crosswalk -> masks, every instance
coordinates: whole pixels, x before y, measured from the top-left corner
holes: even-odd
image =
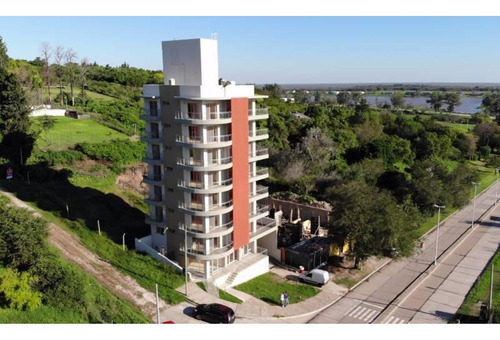
[[[371,308],[366,306],[362,304],[358,304],[360,305],[354,306],[345,313],[346,316],[368,323],[372,322],[381,312],[382,308],[374,305],[369,305],[376,308]],[[383,324],[400,324],[407,323],[406,321],[400,318],[391,315],[388,319],[384,320]]]
[[[401,324],[406,323],[406,321],[397,317],[393,316],[390,316],[389,319],[383,322],[385,324]]]
[[[381,312],[378,310],[376,310],[360,305],[356,306],[355,306],[345,313],[345,315],[364,322],[370,322]]]

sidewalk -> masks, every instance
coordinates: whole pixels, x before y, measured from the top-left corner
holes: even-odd
[[[271,305],[263,301],[245,293],[229,287],[226,291],[242,300],[244,302],[239,304],[226,301],[209,294],[197,286],[195,282],[192,281],[188,283],[188,296],[192,303],[185,302],[162,311],[161,316],[162,321],[168,320],[172,320],[177,323],[201,323],[191,316],[195,304],[210,303],[220,303],[229,306],[235,311],[236,317],[235,323],[299,323],[301,318],[306,318],[330,306],[345,294],[349,289],[339,286],[330,281],[320,289],[322,291],[315,296],[299,303],[290,304],[286,307]],[[283,277],[290,275],[290,271],[277,267],[272,267],[270,271]],[[184,285],[176,289],[181,293],[185,294],[185,287]]]

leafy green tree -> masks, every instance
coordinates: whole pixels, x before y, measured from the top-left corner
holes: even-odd
[[[33,310],[39,307],[42,302],[42,293],[33,290],[32,287],[36,282],[38,278],[30,276],[28,272],[20,273],[14,269],[8,268],[0,278],[0,302],[3,294],[3,298],[11,309],[15,309],[20,311],[25,310]]]
[[[0,68],[6,69],[8,65],[9,58],[7,54],[7,48],[1,36],[0,37]]]
[[[394,92],[391,97],[391,102],[392,106],[398,109],[401,109],[404,105],[405,103],[404,96],[403,92],[397,91],[398,92]]]
[[[0,156],[5,158],[15,165],[23,165],[32,152],[33,146],[36,139],[36,134],[30,131],[29,111],[24,93],[16,76],[4,69],[0,67],[0,135],[3,135],[0,145]]]
[[[485,112],[493,115],[497,115],[497,118],[500,113],[500,93],[490,93],[492,94],[488,94],[483,97],[481,106]]]
[[[456,92],[449,92],[443,95],[443,102],[448,105],[447,111],[451,113],[452,112],[454,111],[456,106],[459,106],[461,102],[460,97],[460,95]]]
[[[479,179],[479,175],[475,169],[472,169],[465,164],[461,163],[457,165],[457,166],[446,178],[446,187],[449,192],[450,197],[451,205],[456,208],[460,208],[464,206],[469,203],[469,197],[471,185],[472,182],[477,182]]]
[[[45,139],[47,143],[47,141],[48,131],[52,129],[55,125],[55,120],[53,117],[45,115],[41,117],[40,121],[42,128],[45,132]]]
[[[411,173],[412,179],[410,189],[413,202],[417,205],[422,213],[430,214],[434,211],[433,204],[444,205],[450,205],[449,198],[449,187],[447,187],[448,192],[444,190],[444,185],[443,181],[447,176],[448,173],[446,167],[436,160],[430,159],[423,160],[417,161],[411,169]]]
[[[440,109],[443,103],[443,94],[439,92],[432,92],[430,96],[430,99],[426,101],[432,106],[435,111],[438,112]]]
[[[363,182],[353,181],[331,190],[330,194],[332,199],[333,211],[330,233],[335,240],[341,244],[348,242],[350,251],[354,257],[354,268],[359,268],[360,264],[370,256],[381,256],[389,250],[396,248],[401,256],[407,256],[412,253],[417,239],[416,230],[420,219],[417,210],[408,206],[406,212],[403,206],[398,205],[392,196],[387,191],[378,191],[376,187],[370,186]]]
[[[352,100],[352,96],[351,92],[343,91],[341,92],[339,92],[336,96],[337,103],[340,105],[348,105],[351,101]]]
[[[281,87],[279,84],[273,83],[275,84],[265,84],[262,89],[267,93],[271,96],[275,97],[279,97],[281,93],[282,92]]]

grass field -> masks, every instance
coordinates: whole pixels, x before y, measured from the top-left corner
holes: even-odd
[[[284,279],[273,273],[266,273],[242,284],[235,287],[235,289],[245,292],[270,304],[275,305],[281,305],[280,297],[283,292],[288,292],[290,299],[290,304],[297,303],[314,296],[320,292],[319,289],[306,284],[298,283]]]
[[[237,303],[239,304],[243,302],[243,301],[229,293],[223,290],[219,289],[218,290],[219,298],[226,301]],[[206,288],[204,283],[202,282],[198,282],[196,283],[202,290],[206,291]]]
[[[55,124],[53,128],[47,131],[47,135],[43,129],[37,141],[37,146],[41,149],[62,149],[67,148],[81,142],[90,142],[94,143],[112,140],[113,139],[125,139],[130,137],[126,135],[111,129],[91,119],[81,119],[79,120],[67,117],[51,117],[54,118]],[[32,120],[40,127],[40,117],[33,117]]]
[[[475,126],[475,124],[470,124],[472,123],[466,124],[466,120],[465,118],[463,123],[458,123],[446,122],[438,121],[438,123],[444,126],[446,126],[464,133],[472,133],[473,130]]]
[[[114,98],[109,96],[86,90],[86,94],[87,98],[92,99],[99,99],[112,100],[116,98]],[[53,104],[60,104],[58,103],[54,103],[54,100],[59,93],[60,93],[59,88],[51,87],[50,93],[52,98]],[[42,90],[43,101],[46,102],[48,101],[48,93],[46,85]],[[68,85],[67,87],[63,88],[63,93],[66,93],[69,99],[71,97],[71,93]],[[74,90],[74,94],[75,98],[79,96],[80,96],[81,92],[80,88],[75,87]],[[63,107],[65,103],[63,101]],[[70,104],[69,102],[66,104]]]

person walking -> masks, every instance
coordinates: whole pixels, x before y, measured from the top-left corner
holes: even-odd
[[[281,305],[283,308],[285,305],[285,293],[282,293],[280,297]]]
[[[287,292],[285,291],[283,295],[284,295],[284,306],[286,307],[289,303],[289,296]]]

